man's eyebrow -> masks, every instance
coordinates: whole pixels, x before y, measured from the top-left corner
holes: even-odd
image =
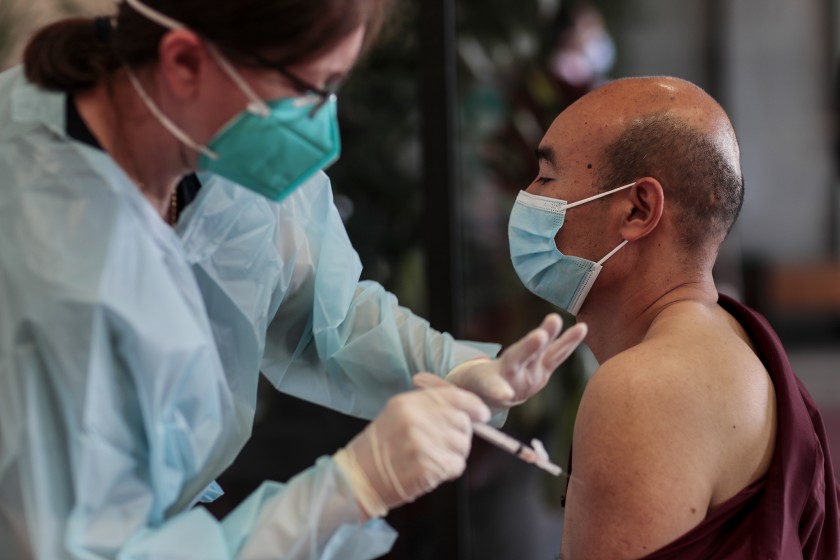
[[[539,146],[535,151],[536,156],[539,161],[546,161],[552,166],[556,168],[555,152],[553,148],[548,146]]]

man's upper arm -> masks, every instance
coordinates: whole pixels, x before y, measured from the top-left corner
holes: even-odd
[[[709,410],[685,382],[684,373],[674,371],[679,364],[653,366],[619,356],[602,366],[587,386],[576,420],[573,444],[572,478],[569,484],[564,524],[563,547],[564,559],[601,558],[617,559],[642,557],[667,544],[704,520],[710,500],[714,450],[703,443],[702,430]]]

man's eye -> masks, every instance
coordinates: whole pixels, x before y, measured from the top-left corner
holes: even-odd
[[[541,185],[544,185],[553,180],[552,178],[540,177],[538,177],[535,182]]]

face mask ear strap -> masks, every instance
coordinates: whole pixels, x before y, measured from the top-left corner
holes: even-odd
[[[172,30],[184,29],[186,26],[180,22],[157,11],[144,4],[138,0],[125,0],[123,1],[136,11],[150,20],[162,26]]]
[[[592,201],[606,196],[624,189],[634,186],[637,182],[633,182],[616,188],[575,202],[574,203],[570,203],[564,206],[564,209],[572,208]]]
[[[219,155],[208,148],[197,143],[191,138],[177,125],[163,113],[157,105],[145,91],[133,71],[127,66],[123,66],[132,85],[149,110],[169,132],[185,145],[194,150],[203,154],[210,159],[217,159]]]
[[[246,96],[250,102],[248,107],[249,111],[263,117],[267,117],[270,113],[270,109],[266,104],[254,91],[250,86],[233,67],[227,59],[213,46],[209,44],[206,46],[211,54],[222,69],[234,82]]]
[[[243,92],[249,100],[249,111],[264,117],[270,115],[270,110],[267,106],[225,58],[212,45],[207,44],[208,50],[223,70]],[[123,0],[133,9],[150,20],[170,30],[189,29],[184,24],[151,8],[138,0]]]
[[[622,248],[630,241],[628,240],[624,240],[604,257],[596,263],[600,266],[601,265]]]

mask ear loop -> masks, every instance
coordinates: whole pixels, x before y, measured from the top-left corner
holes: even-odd
[[[150,111],[169,132],[185,145],[211,159],[216,160],[220,156],[208,148],[197,143],[167,116],[163,113],[154,101],[145,91],[132,69],[128,65],[122,64],[134,88]],[[124,0],[130,7],[153,22],[171,30],[187,29],[184,24],[157,11],[147,6],[138,0]]]
[[[208,50],[223,70],[236,84],[249,100],[248,110],[264,118],[270,114],[270,109],[260,98],[225,58],[212,45],[207,44]],[[186,25],[149,7],[138,0],[123,0],[137,12],[158,24],[171,30],[188,29]]]
[[[616,247],[600,260],[596,264],[600,266],[605,262],[612,256],[627,244],[630,240],[624,240]]]
[[[240,89],[246,96],[249,100],[248,111],[262,117],[268,117],[271,112],[268,106],[254,91],[250,86],[233,67],[227,59],[219,53],[216,48],[208,43],[207,48],[216,61],[223,70]]]
[[[606,196],[627,188],[634,186],[637,182],[633,182],[616,188],[572,203],[566,204],[562,209],[567,209],[587,203],[592,201]]]
[[[142,15],[164,27],[174,30],[183,29],[187,27],[184,24],[149,7],[138,0],[124,0],[125,3]]]
[[[637,183],[633,182],[599,194],[566,205],[563,209],[566,210],[606,196],[633,186]],[[616,247],[600,260],[596,264],[600,266],[627,244],[630,240],[624,240]]]
[[[169,132],[185,145],[194,150],[201,153],[207,157],[214,160],[218,159],[219,155],[208,148],[197,143],[191,138],[177,125],[167,116],[162,112],[152,98],[146,93],[135,74],[126,64],[124,68],[134,88],[149,110]]]

